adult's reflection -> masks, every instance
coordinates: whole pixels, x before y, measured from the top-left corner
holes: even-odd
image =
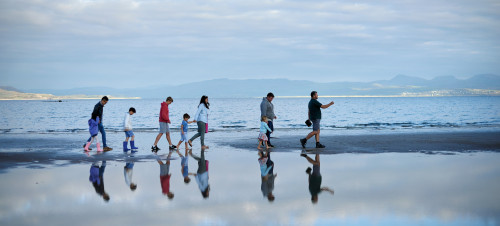
[[[104,185],[103,175],[105,170],[106,164],[106,160],[102,160],[100,166],[98,161],[95,162],[91,165],[90,172],[89,180],[93,185],[97,194],[99,194],[107,203],[110,199],[109,195],[105,192]]]
[[[313,168],[309,167],[306,170],[306,174],[308,174],[309,190],[311,194],[311,200],[314,205],[318,202],[318,195],[323,191],[327,191],[331,193],[333,196],[334,192],[331,188],[325,187],[321,187],[322,179],[322,177],[320,171],[320,158],[319,154],[315,154],[315,158],[314,160],[304,153],[302,153],[301,156],[306,158],[313,166]]]
[[[209,197],[210,187],[209,183],[208,182],[209,177],[208,172],[208,160],[205,160],[205,150],[203,147],[201,150],[201,157],[194,155],[190,149],[189,153],[194,159],[198,161],[198,169],[196,174],[194,174],[197,183],[203,197],[203,198],[207,199]]]
[[[261,189],[263,196],[268,198],[269,202],[273,202],[275,199],[275,197],[272,192],[273,192],[274,188],[274,182],[277,175],[278,174],[274,174],[274,162],[271,160],[270,151],[265,152],[259,151],[259,161],[261,172]]]

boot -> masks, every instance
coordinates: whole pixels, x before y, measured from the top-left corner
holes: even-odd
[[[128,147],[128,142],[124,141],[123,144],[123,152],[126,152],[130,150],[131,149],[128,149],[127,145]]]
[[[100,143],[95,144],[97,145],[97,152],[102,152],[103,150],[102,151]]]
[[[89,147],[91,143],[89,142],[87,142],[84,148],[84,149],[87,153],[89,151]]]
[[[130,141],[131,147],[131,149],[135,150],[138,149],[135,145],[135,141]]]

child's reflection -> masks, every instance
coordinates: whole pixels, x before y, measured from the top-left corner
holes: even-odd
[[[308,154],[302,153],[301,156],[306,158],[313,166],[312,171],[310,166],[306,169],[306,173],[310,176],[308,176],[309,186],[309,190],[311,194],[311,200],[314,205],[318,202],[318,194],[322,192],[323,191],[327,191],[331,193],[331,194],[335,194],[333,190],[327,187],[321,187],[322,177],[320,171],[320,159],[319,154],[316,154],[314,160],[307,155]]]
[[[103,175],[105,170],[106,164],[106,160],[102,160],[100,167],[98,161],[94,162],[91,166],[90,171],[89,181],[92,182],[93,185],[97,194],[99,194],[107,203],[110,199],[109,195],[105,192],[104,186]]]
[[[161,184],[162,192],[165,195],[170,199],[174,199],[174,195],[170,190],[170,182],[171,174],[169,173],[170,163],[170,159],[172,152],[169,152],[169,153],[165,162],[165,163],[161,160],[159,156],[157,156],[157,162],[159,163],[160,169],[160,180]]]
[[[274,188],[274,181],[277,175],[278,174],[274,174],[274,163],[271,159],[270,152],[269,150],[266,154],[263,152],[259,151],[259,163],[261,167],[261,190],[263,194],[263,196],[268,198],[269,202],[273,202],[275,199],[275,197],[272,192],[273,192]]]
[[[132,190],[130,191],[135,191],[137,187],[137,184],[132,182],[133,170],[135,160],[134,160],[132,156],[130,159],[126,161],[126,163],[124,167],[124,177],[126,185]]]

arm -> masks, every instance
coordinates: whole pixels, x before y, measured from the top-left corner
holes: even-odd
[[[130,118],[130,114],[127,113],[124,120],[124,130],[126,131],[130,130],[130,126],[129,122]]]
[[[324,187],[320,189],[323,191],[327,191],[331,193],[333,196],[334,192],[334,191],[327,187]]]
[[[198,119],[201,112],[202,106],[200,105],[202,105],[201,103],[198,107],[197,111],[194,117],[194,120],[192,121],[196,122],[197,118]]]
[[[273,132],[265,122],[264,124],[265,128],[270,132],[272,133]]]
[[[184,134],[184,129],[183,128],[184,126],[181,122],[181,134]]]
[[[326,105],[321,105],[321,108],[324,109],[328,108],[329,107],[335,103],[332,101],[328,104]]]
[[[261,117],[264,116],[266,116],[267,108],[267,106],[263,100],[260,106],[261,112]]]

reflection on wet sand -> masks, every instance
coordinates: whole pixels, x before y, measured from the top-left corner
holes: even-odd
[[[205,150],[203,147],[201,150],[201,157],[197,156],[190,151],[189,152],[189,153],[194,159],[198,161],[198,169],[196,174],[194,174],[197,183],[203,198],[207,199],[209,198],[210,190],[210,185],[208,182],[209,177],[208,173],[209,169],[209,161],[205,159]]]
[[[135,159],[133,155],[126,160],[126,162],[124,168],[124,176],[125,184],[129,187],[131,191],[135,191],[137,188],[137,184],[133,182],[132,181],[133,171],[136,159],[135,161]]]
[[[332,194],[333,196],[334,192],[334,191],[328,187],[321,187],[322,180],[322,176],[320,172],[320,154],[318,153],[315,154],[315,159],[310,158],[306,153],[302,153],[301,156],[306,158],[308,162],[312,164],[312,170],[310,166],[306,170],[306,174],[308,174],[309,191],[311,195],[311,200],[314,205],[318,202],[318,196],[322,191],[326,191]]]
[[[106,161],[102,160],[100,166],[98,161],[97,161],[91,164],[90,173],[89,180],[92,184],[97,194],[99,194],[107,203],[110,199],[110,197],[106,192],[104,186],[104,181],[103,177],[106,166]]]
[[[273,202],[275,199],[275,197],[273,193],[274,187],[274,182],[277,175],[278,174],[274,174],[274,163],[271,159],[270,150],[268,149],[265,151],[267,152],[259,151],[259,158],[258,160],[260,165],[261,175],[261,189],[263,196],[268,198],[269,202]]]
[[[170,186],[170,180],[171,176],[170,169],[170,159],[172,152],[169,152],[169,153],[164,163],[160,157],[156,155],[158,164],[159,164],[160,168],[160,181],[162,192],[162,194],[166,195],[170,200],[174,198],[174,195],[172,191],[171,193]]]

